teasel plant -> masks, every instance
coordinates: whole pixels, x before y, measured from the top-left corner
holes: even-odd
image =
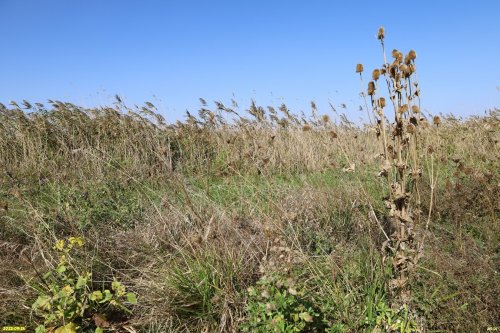
[[[400,308],[411,304],[410,279],[423,255],[425,235],[428,230],[431,218],[434,191],[437,180],[434,168],[434,148],[426,147],[425,128],[427,122],[420,112],[420,89],[416,74],[416,53],[413,49],[406,55],[395,49],[391,52],[392,62],[388,63],[385,48],[385,31],[383,27],[378,29],[377,38],[381,42],[384,64],[372,72],[372,80],[368,82],[366,95],[368,96],[376,123],[375,127],[377,139],[381,142],[381,164],[378,176],[386,179],[387,195],[383,200],[387,211],[383,228],[386,239],[381,248],[384,262],[392,262],[392,275],[388,285],[394,308]],[[429,211],[427,218],[423,218],[421,193],[423,166],[425,162],[429,173],[430,190]],[[380,81],[384,81],[387,88],[387,94],[393,109],[393,117],[390,121],[385,98],[381,96]],[[356,72],[361,74],[363,66],[359,63],[356,67]],[[433,122],[437,127],[439,122]]]

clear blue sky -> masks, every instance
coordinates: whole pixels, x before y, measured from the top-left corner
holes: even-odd
[[[111,104],[116,93],[131,105],[151,100],[170,121],[181,118],[186,109],[196,111],[199,106],[198,96],[208,101],[219,100],[229,105],[232,97],[245,109],[252,98],[262,105],[279,105],[283,100],[292,110],[309,112],[310,101],[315,100],[321,113],[328,113],[328,102],[337,106],[346,102],[348,115],[355,119],[364,115],[357,110],[360,104],[358,76],[354,72],[356,63],[362,62],[369,71],[383,62],[375,35],[380,24],[386,27],[388,49],[398,48],[405,53],[413,47],[418,53],[417,63],[422,90],[423,107],[433,113],[452,112],[458,115],[482,114],[486,110],[500,105],[500,0],[482,1],[284,1],[258,0],[248,1],[184,0],[174,1],[82,0],[0,0],[0,102],[26,99],[32,102],[43,102],[50,98],[88,106]]]

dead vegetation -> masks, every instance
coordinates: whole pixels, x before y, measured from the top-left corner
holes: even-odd
[[[92,268],[96,290],[117,278],[138,295],[138,303],[126,318],[113,316],[111,309],[91,315],[107,317],[116,331],[132,328],[139,332],[232,332],[253,327],[252,315],[285,317],[297,312],[300,330],[314,332],[328,327],[328,332],[391,331],[388,320],[406,321],[406,331],[433,331],[473,332],[500,325],[498,276],[499,212],[499,110],[493,110],[484,116],[459,119],[451,115],[432,116],[420,110],[415,89],[409,92],[413,72],[406,76],[417,55],[410,51],[408,64],[400,52],[394,52],[395,63],[373,72],[368,90],[374,127],[354,124],[333,109],[321,116],[313,102],[311,118],[295,114],[285,106],[263,108],[252,102],[247,110],[241,110],[234,101],[230,108],[218,101],[212,109],[203,101],[198,115],[187,114],[185,121],[167,124],[151,103],[130,109],[119,98],[113,107],[88,109],[57,101],[42,104],[0,105],[0,265],[0,324],[33,326],[41,321],[30,311],[37,292],[32,286],[55,261],[51,254],[53,241],[69,236],[78,236],[86,239],[86,255],[78,258],[79,265]],[[375,82],[386,79],[394,94],[395,119],[387,122],[386,106]],[[393,304],[410,306],[411,316],[387,306],[399,297],[391,282],[398,281],[405,297]],[[281,292],[296,308],[283,308],[274,297]],[[256,288],[269,288],[261,296],[250,294]],[[391,261],[380,248],[392,248]],[[388,229],[392,217],[396,222],[393,235]]]

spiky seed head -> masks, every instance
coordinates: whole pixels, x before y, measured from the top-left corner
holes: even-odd
[[[402,52],[398,52],[396,59],[398,63],[402,63],[403,61],[403,54]]]
[[[391,56],[395,59],[397,59],[398,58],[399,50],[395,49],[394,48],[391,54]]]
[[[406,104],[405,104],[401,106],[401,113],[404,113],[408,111],[409,109],[408,105]]]
[[[420,110],[418,106],[417,105],[413,105],[412,108],[413,113],[420,113]]]
[[[362,64],[357,64],[356,67],[356,73],[362,73],[364,69]]]
[[[382,97],[378,99],[378,105],[380,108],[384,108],[386,106],[386,102],[385,98]]]
[[[416,127],[412,124],[411,123],[407,125],[407,132],[411,134],[414,134],[416,131]]]
[[[304,132],[310,131],[312,128],[309,124],[307,124],[303,126],[302,129]]]
[[[408,54],[408,56],[411,60],[415,60],[417,57],[416,51],[412,50],[410,50]]]
[[[397,73],[398,67],[398,65],[396,64],[394,64],[390,66],[389,71],[391,77],[394,78],[395,78]]]
[[[375,91],[375,83],[372,81],[371,80],[368,84],[368,95],[374,95]]]
[[[385,30],[383,26],[380,26],[378,30],[377,37],[379,40],[383,40],[385,37]]]
[[[410,59],[409,55],[406,55],[404,59],[404,63],[407,65],[409,65],[411,62],[411,57]]]
[[[373,80],[376,81],[379,79],[380,75],[380,71],[379,69],[375,69],[374,71],[373,69],[372,76]]]
[[[385,67],[384,66],[381,70],[381,74],[384,75],[385,75],[387,71]]]
[[[439,126],[441,124],[441,120],[439,116],[435,116],[434,115],[433,120],[434,125]]]
[[[328,115],[324,114],[321,118],[324,123],[328,123],[330,121],[330,117]]]
[[[403,64],[402,63],[399,67],[400,71],[403,72],[407,71],[408,67],[407,65]]]

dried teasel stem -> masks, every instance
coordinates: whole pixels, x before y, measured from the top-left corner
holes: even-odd
[[[420,109],[420,96],[418,84],[415,79],[416,73],[416,52],[412,50],[405,56],[395,48],[390,55],[394,60],[392,64],[388,64],[385,49],[385,30],[380,27],[377,36],[381,43],[384,60],[384,64],[381,69],[373,71],[372,76],[373,80],[368,85],[367,93],[371,97],[372,107],[375,114],[379,116],[379,128],[382,133],[384,158],[380,175],[387,177],[389,195],[385,203],[389,211],[387,216],[390,227],[385,234],[389,237],[383,246],[384,258],[391,259],[393,266],[393,277],[389,283],[394,308],[409,303],[411,295],[409,287],[409,279],[421,255],[422,243],[418,244],[415,238],[419,236],[415,231],[415,227],[420,227],[420,198],[419,183],[421,179],[421,146],[423,141],[419,138],[421,134]],[[389,95],[394,111],[394,119],[387,132],[385,114],[386,100],[382,97],[377,98],[377,85],[380,75],[384,75]],[[431,192],[433,193],[435,184],[433,171],[431,171]],[[439,131],[440,118],[436,117],[433,122]],[[426,228],[429,226],[430,216],[428,216]],[[411,93],[414,85],[415,92]]]
[[[370,125],[374,124],[373,123],[369,110],[366,98],[366,94],[364,93],[363,86],[363,82],[362,73],[364,69],[362,64],[357,64],[356,67],[356,73],[359,73],[360,77],[360,89],[361,93],[360,93],[363,97],[367,114],[369,121]]]

